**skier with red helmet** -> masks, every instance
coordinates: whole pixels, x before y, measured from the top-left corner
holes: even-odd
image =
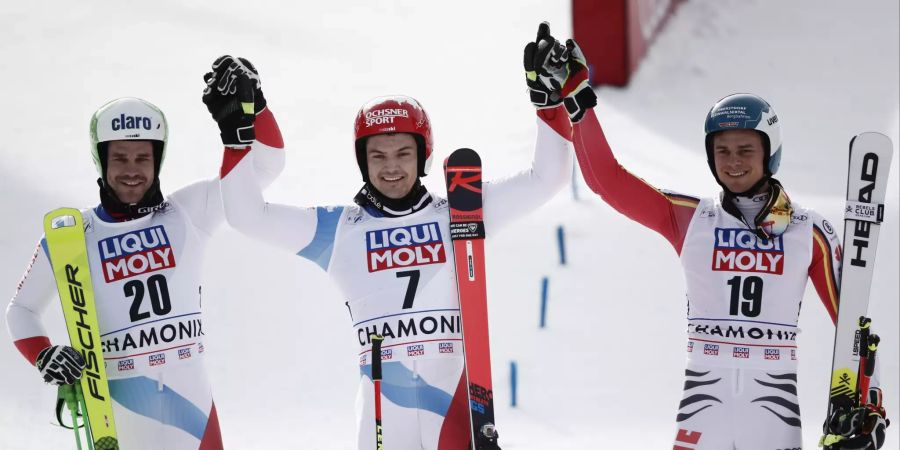
[[[364,185],[349,206],[305,208],[265,203],[252,162],[256,147],[221,180],[227,221],[237,230],[317,263],[335,280],[350,311],[354,339],[358,342],[360,377],[358,396],[358,449],[376,448],[374,386],[371,380],[372,336],[382,335],[382,420],[384,446],[393,449],[465,449],[470,439],[468,395],[464,376],[459,307],[450,238],[448,202],[429,192],[419,179],[429,173],[434,154],[431,126],[427,113],[417,100],[404,96],[378,97],[364,104],[356,116],[354,149]],[[483,185],[485,227],[491,234],[549,200],[568,181],[574,160],[568,147],[569,123],[560,103],[539,106],[536,150],[531,168],[495,183],[487,182]]]

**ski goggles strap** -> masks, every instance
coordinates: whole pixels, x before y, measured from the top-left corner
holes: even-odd
[[[864,221],[879,224],[882,222],[884,213],[884,206],[885,205],[865,202],[860,202],[848,200],[846,203],[845,212],[845,219]]]
[[[770,193],[768,201],[761,211],[756,216],[754,222],[756,234],[761,238],[768,240],[778,236],[784,233],[791,222],[791,218],[793,211],[790,200],[780,183],[774,179],[770,179]]]

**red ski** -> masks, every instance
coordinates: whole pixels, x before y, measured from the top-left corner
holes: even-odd
[[[472,448],[479,450],[500,450],[497,442],[498,434],[495,428],[492,385],[485,272],[484,240],[485,234],[483,221],[481,163],[480,156],[473,150],[465,148],[454,151],[444,164],[450,213],[450,230],[454,253],[463,333],[466,380],[468,385],[472,438]]]

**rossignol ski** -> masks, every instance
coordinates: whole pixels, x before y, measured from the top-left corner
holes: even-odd
[[[485,234],[482,209],[482,173],[480,156],[473,150],[465,148],[454,151],[446,161],[445,173],[450,214],[450,230],[453,246],[462,324],[466,379],[469,393],[469,412],[471,420],[472,448],[480,450],[498,449],[498,434],[495,427],[492,385],[485,272],[484,241]]]
[[[868,347],[868,342],[862,342],[861,317],[867,316],[867,312],[880,226],[884,212],[884,202],[893,148],[889,138],[879,133],[867,132],[855,136],[850,143],[850,147],[843,246],[842,270],[837,321],[835,335],[828,410],[827,417],[831,417],[835,411],[860,406],[860,364],[861,348]],[[833,442],[829,442],[827,431],[822,443],[827,450]]]
[[[68,392],[60,392],[69,407],[80,406],[85,425],[87,445],[90,450],[118,450],[119,448],[102,351],[100,333],[85,240],[83,218],[79,210],[71,208],[60,208],[45,214],[44,229],[48,254],[58,289],[71,346],[81,353],[87,363],[80,382],[80,388],[73,388]],[[77,423],[72,423],[76,431],[78,449],[82,448]],[[73,410],[73,420],[76,415]]]

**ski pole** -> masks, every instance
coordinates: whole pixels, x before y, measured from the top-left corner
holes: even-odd
[[[381,388],[382,374],[381,351],[381,347],[383,340],[383,336],[379,335],[372,336],[372,378],[374,386],[375,423],[376,443],[376,450],[383,450],[383,439],[381,417]]]
[[[64,401],[71,415],[72,421],[72,428],[75,435],[76,444],[78,450],[82,450],[81,437],[78,428],[77,419],[78,403],[73,385],[58,385],[58,398]],[[59,415],[58,418],[61,423],[61,418]],[[58,414],[61,411],[57,410]]]
[[[87,442],[87,446],[88,450],[95,450],[93,431],[90,424],[86,401],[84,397],[82,385],[79,383],[74,384],[75,391],[75,395],[79,405],[83,418],[83,426],[85,430],[85,438]],[[112,449],[114,450],[118,450],[117,446]]]
[[[869,334],[867,341],[867,356],[861,380],[860,404],[865,407],[869,402],[869,388],[870,380],[874,373],[874,370],[877,348],[880,342],[879,336],[874,334]]]
[[[858,404],[855,406],[861,406],[865,405],[866,392],[868,389],[869,379],[865,374],[865,370],[869,356],[868,351],[868,341],[870,333],[871,319],[861,315],[858,320],[858,338],[859,364],[857,382],[857,398]]]

